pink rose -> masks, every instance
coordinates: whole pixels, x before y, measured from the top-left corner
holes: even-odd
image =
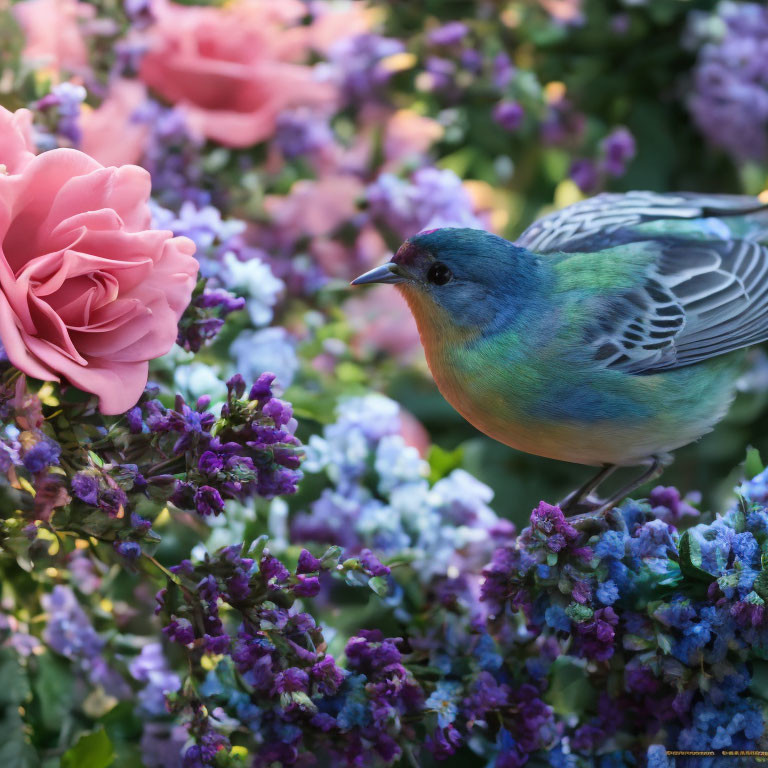
[[[150,174],[134,165],[107,169],[83,152],[58,148],[35,157],[27,130],[30,115],[23,109],[13,114],[0,107],[0,168],[4,165],[7,173],[0,173],[0,341],[11,363],[30,376],[48,381],[65,379],[78,388],[98,395],[103,414],[123,413],[137,402],[148,380],[148,360],[167,353],[177,337],[177,321],[189,302],[198,269],[191,240],[149,228]]]
[[[142,156],[149,131],[148,122],[136,120],[136,113],[146,98],[146,90],[143,84],[135,80],[117,79],[111,83],[109,94],[97,109],[84,109],[81,114],[80,125],[82,134],[81,147],[84,152],[106,166],[137,163]],[[115,136],[116,127],[119,127],[119,141]]]
[[[295,182],[287,196],[268,195],[264,202],[264,206],[275,225],[298,236],[305,235],[316,237],[329,235],[342,224],[352,218],[358,211],[357,202],[363,196],[364,188],[361,182],[353,176],[324,176],[317,180],[302,180]]]
[[[331,84],[317,81],[311,68],[295,62],[306,54],[309,44],[304,27],[285,25],[298,22],[304,12],[303,3],[290,0],[238,0],[224,7],[192,7],[159,0],[152,7],[157,20],[148,31],[148,51],[142,59],[139,73],[142,80],[164,98],[184,108],[191,130],[229,147],[247,147],[262,141],[274,134],[278,115],[285,109],[304,105],[323,106],[333,102],[336,92]]]
[[[327,55],[332,47],[341,39],[361,35],[371,30],[376,19],[377,11],[369,7],[365,0],[352,0],[352,2],[337,5],[325,4],[316,6],[316,15],[311,25],[307,28],[309,40],[312,48],[322,54]]]
[[[13,13],[24,33],[25,39],[24,58],[38,61],[58,72],[62,70],[76,72],[86,69],[88,62],[88,53],[80,27],[80,21],[93,17],[96,9],[87,3],[74,0],[25,0],[13,6]]]

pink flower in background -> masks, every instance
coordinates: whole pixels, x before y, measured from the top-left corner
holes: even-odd
[[[0,136],[2,140],[0,147],[0,179],[3,173],[14,174],[19,173],[34,157],[34,146],[32,138],[32,113],[24,108],[13,113],[0,107]]]
[[[400,434],[407,445],[416,448],[422,458],[427,458],[431,445],[431,441],[429,433],[423,425],[413,414],[401,407],[399,414],[401,425]]]
[[[14,115],[0,107],[0,161],[9,172],[0,176],[0,341],[11,363],[31,377],[56,381],[63,378],[80,389],[97,394],[103,414],[123,413],[137,402],[148,380],[148,360],[167,353],[177,337],[177,321],[189,302],[198,269],[192,240],[149,228],[150,175],[139,167],[106,168],[84,153],[69,149],[56,149],[35,157],[26,127],[30,116],[22,109]]]
[[[323,106],[335,102],[336,90],[331,84],[317,81],[312,68],[298,63],[307,53],[309,43],[303,27],[285,27],[300,20],[306,6],[292,0],[239,0],[225,7],[192,7],[159,0],[152,6],[157,20],[147,31],[148,51],[141,61],[140,78],[165,99],[184,108],[191,130],[229,147],[247,147],[262,141],[274,134],[278,114],[286,109],[299,106]]]
[[[147,122],[140,121],[135,118],[137,111],[146,99],[146,87],[136,80],[118,79],[112,82],[109,93],[100,106],[95,109],[84,109],[80,115],[81,149],[105,166],[117,166],[136,163],[140,160],[150,128]],[[116,140],[115,131],[119,127],[119,140]]]
[[[57,71],[77,72],[88,67],[88,52],[79,24],[81,20],[92,18],[95,14],[95,8],[89,4],[75,0],[24,0],[12,6],[13,13],[24,33],[25,39],[24,58],[37,61]]]
[[[265,208],[276,226],[283,229],[292,231],[296,237],[303,235],[314,237],[329,235],[342,224],[352,218],[358,211],[358,201],[363,197],[364,185],[354,176],[326,176],[318,180],[302,180],[294,183],[288,196],[270,196],[265,199]]]
[[[423,163],[431,146],[444,135],[444,127],[434,119],[422,116],[411,110],[402,109],[395,112],[387,122],[384,137],[384,148],[385,162],[383,170],[392,170],[407,164],[419,165]]]
[[[377,286],[368,291],[365,297],[353,297],[344,304],[345,315],[354,333],[353,346],[360,352],[384,352],[402,365],[409,365],[423,359],[423,355],[417,327],[405,300],[399,293],[386,290],[389,286]]]
[[[306,28],[310,44],[313,49],[324,55],[328,54],[333,45],[341,39],[364,34],[371,31],[377,13],[375,9],[370,8],[364,0],[353,0],[352,2],[341,5],[322,4],[317,6],[317,14],[311,25]]]

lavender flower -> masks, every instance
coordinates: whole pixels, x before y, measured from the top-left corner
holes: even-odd
[[[278,117],[274,141],[286,158],[291,159],[311,154],[332,144],[334,139],[334,135],[326,117],[306,108],[300,108],[282,113]]]
[[[401,41],[372,34],[363,34],[358,36],[343,38],[335,43],[330,52],[330,60],[333,71],[349,101],[353,103],[364,103],[381,96],[384,87],[393,73],[384,63],[387,58],[404,51],[404,46]]]
[[[517,130],[521,125],[525,114],[523,107],[516,101],[502,101],[497,104],[493,111],[494,120],[503,128],[508,131],[513,132]]]
[[[380,220],[403,239],[425,229],[452,226],[483,228],[482,224],[472,211],[472,203],[459,178],[451,171],[432,168],[423,168],[416,171],[409,182],[389,174],[383,174],[367,189],[367,198],[371,215]]]
[[[701,45],[693,75],[693,89],[687,105],[699,130],[714,145],[722,148],[738,161],[764,159],[768,150],[768,78],[762,65],[768,52],[768,9],[756,3],[722,2],[711,18],[720,24],[701,25],[702,16],[692,16],[689,38],[704,38],[695,41]],[[698,35],[696,24],[705,34]]]

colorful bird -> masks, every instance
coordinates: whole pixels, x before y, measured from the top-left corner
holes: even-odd
[[[645,466],[640,476],[598,506],[605,512],[642,484],[658,476],[671,460],[670,452],[700,438],[727,414],[743,364],[744,348],[768,339],[768,208],[751,197],[633,192],[596,196],[536,221],[514,244],[482,230],[449,228],[425,231],[407,240],[391,261],[357,278],[352,284],[393,283],[404,295],[416,320],[429,367],[442,394],[457,411],[482,432],[513,448],[550,458],[600,467],[599,473],[566,500],[567,509],[576,511],[618,466]]]

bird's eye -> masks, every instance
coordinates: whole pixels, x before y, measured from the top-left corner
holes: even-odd
[[[431,265],[427,273],[427,281],[436,285],[444,285],[450,281],[453,277],[453,274],[449,268],[444,264],[440,262],[436,262]]]

